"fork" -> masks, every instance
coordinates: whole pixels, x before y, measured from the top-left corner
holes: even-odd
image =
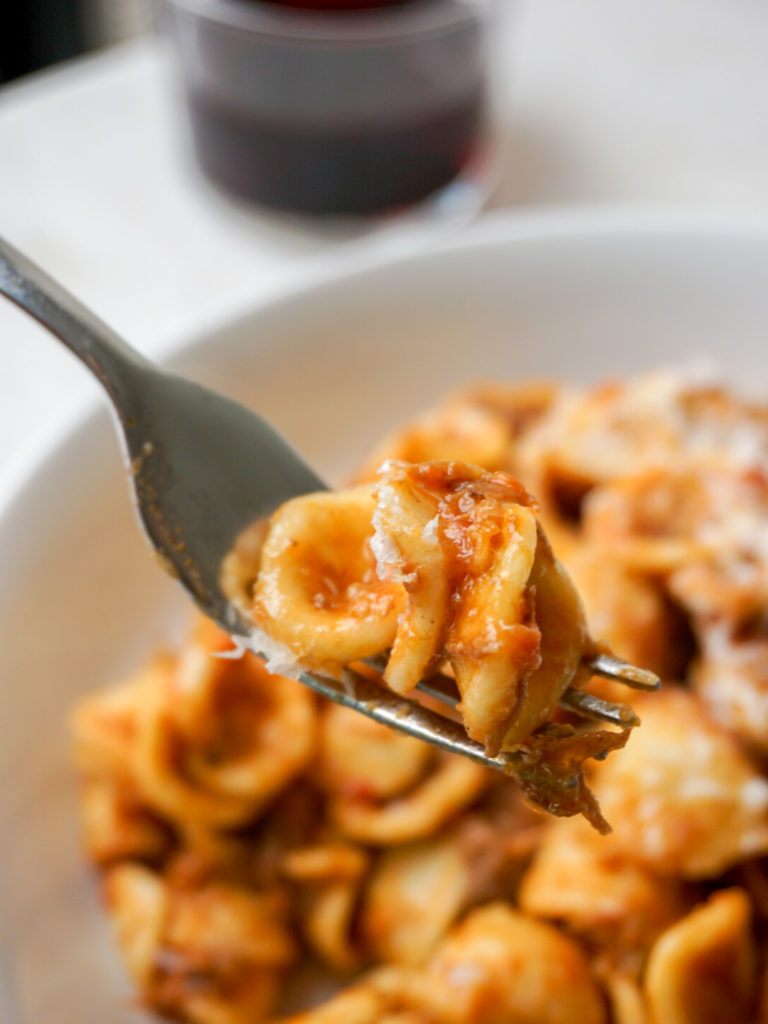
[[[285,500],[328,488],[288,442],[258,414],[229,399],[157,366],[138,352],[37,265],[0,238],[0,292],[45,327],[90,369],[109,396],[126,461],[135,510],[150,542],[165,568],[176,577],[203,613],[227,631],[239,646],[255,650],[249,623],[224,594],[220,581],[222,562],[245,527],[272,514]],[[299,678],[318,693],[393,728],[489,767],[508,771],[509,755],[487,756],[481,745],[467,737],[460,723],[399,695],[348,668],[340,681],[306,671]],[[639,720],[629,706],[608,701],[570,687],[561,698],[561,706],[580,716],[632,728]],[[660,680],[651,673],[603,653],[586,663],[592,672],[643,690],[657,690]],[[446,704],[456,705],[458,698],[453,681],[438,676],[419,683],[420,691]]]

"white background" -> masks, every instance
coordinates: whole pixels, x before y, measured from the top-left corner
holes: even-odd
[[[382,245],[383,237],[289,221],[244,210],[207,187],[191,164],[168,55],[155,41],[146,41],[101,54],[0,90],[0,232],[51,271],[142,350],[152,353],[251,304],[288,274],[299,273],[304,260],[321,258],[339,244]],[[650,204],[768,216],[768,3],[758,0],[530,0],[516,8],[504,46],[504,175],[492,206],[530,207],[545,204]],[[12,308],[1,305],[0,316],[0,472],[23,459],[38,436],[96,390],[73,359]]]

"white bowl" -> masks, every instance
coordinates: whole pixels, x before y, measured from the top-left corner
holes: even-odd
[[[406,252],[365,258],[354,248],[274,300],[211,333],[180,345],[173,366],[254,406],[284,430],[321,471],[339,477],[389,427],[449,389],[478,378],[543,376],[591,378],[704,357],[714,358],[729,375],[758,386],[768,383],[768,228],[671,217],[581,214],[495,218],[452,240],[405,246]],[[187,614],[186,599],[158,570],[134,524],[118,449],[105,408],[87,415],[15,476],[0,499],[0,1015],[4,1024],[123,1024],[147,1019],[133,1007],[79,844],[74,776],[68,758],[67,713],[76,696],[113,680],[173,634]]]

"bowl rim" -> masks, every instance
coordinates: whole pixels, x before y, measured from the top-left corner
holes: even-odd
[[[444,224],[420,224],[385,228],[377,235],[340,244],[337,248],[297,260],[268,293],[242,303],[224,316],[214,314],[192,332],[180,335],[159,346],[150,358],[172,369],[186,354],[206,347],[217,333],[235,331],[239,326],[311,297],[340,282],[352,282],[404,264],[415,268],[444,254],[470,253],[500,244],[519,245],[528,241],[586,240],[623,238],[628,241],[656,236],[660,240],[698,239],[707,244],[728,239],[763,242],[768,254],[768,212],[718,212],[646,206],[545,206],[537,210],[491,212],[459,231]],[[85,396],[60,411],[26,439],[0,471],[0,548],[15,510],[48,464],[80,433],[87,433],[109,405],[102,395]]]

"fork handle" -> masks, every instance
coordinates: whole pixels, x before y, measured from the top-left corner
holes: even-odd
[[[0,237],[0,292],[28,313],[55,336],[88,367],[100,382],[118,408],[122,407],[124,398],[122,382],[128,374],[150,368],[151,364],[74,296],[54,280],[41,268]]]

